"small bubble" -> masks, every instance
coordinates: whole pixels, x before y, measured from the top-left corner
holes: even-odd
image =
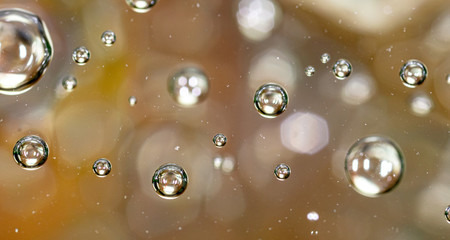
[[[214,143],[216,147],[221,148],[227,143],[227,139],[225,135],[220,133],[218,134],[216,134],[213,138],[213,143]]]
[[[450,204],[445,210],[444,214],[448,223],[450,223]]]
[[[421,93],[416,93],[410,100],[410,107],[413,113],[419,116],[424,116],[431,112],[434,106],[434,104],[432,100],[427,94]]]
[[[349,77],[352,71],[352,67],[349,61],[345,59],[340,59],[334,64],[333,68],[333,72],[335,76],[338,80],[343,80],[348,77]]]
[[[386,138],[378,136],[369,136],[371,137],[362,138],[351,146],[345,158],[345,171],[347,178],[356,191],[363,195],[370,197],[376,197],[393,189],[399,182],[403,174],[404,168],[404,160],[403,155],[399,147],[392,141]]]
[[[93,165],[93,170],[96,175],[100,177],[104,177],[110,173],[112,167],[110,161],[104,158],[99,158],[101,159],[96,160]]]
[[[446,77],[446,81],[449,86],[450,84],[450,75],[449,73]]]
[[[20,139],[15,145],[13,151],[13,156],[16,162],[23,168],[29,170],[34,170],[40,168],[46,161],[48,157],[49,151],[47,143],[42,139],[39,136],[31,135],[30,136],[26,136]]]
[[[90,52],[86,47],[82,46],[77,48],[73,51],[72,57],[73,61],[79,65],[83,65],[87,63],[89,61],[90,57]]]
[[[203,101],[206,97],[209,90],[209,81],[206,75],[200,69],[191,67],[187,67],[182,69],[178,71],[173,75],[169,78],[168,85],[169,92],[175,101],[180,104],[184,106],[192,106]]]
[[[291,172],[290,167],[286,164],[280,164],[275,168],[274,173],[278,180],[283,181],[287,179],[290,176]]]
[[[53,49],[51,39],[46,27],[39,17],[27,11],[19,9],[2,9],[0,13],[0,93],[8,95],[17,95],[28,91],[41,78],[52,58]]]
[[[126,2],[133,10],[134,11],[138,13],[144,13],[150,11],[150,9],[159,1],[157,0],[126,0]]]
[[[68,77],[63,78],[62,85],[65,90],[70,92],[71,91],[75,89],[77,85],[77,79],[75,77],[71,76],[66,76]]]
[[[425,65],[421,62],[417,60],[408,60],[403,66],[400,71],[400,77],[404,85],[410,88],[414,88],[422,84],[425,80],[427,76],[427,69]]]
[[[330,55],[327,53],[323,53],[320,58],[320,61],[325,64],[326,63],[328,63],[330,59]]]
[[[259,88],[256,92],[254,96],[254,105],[260,115],[267,118],[274,118],[284,112],[287,106],[288,102],[288,96],[285,90],[281,86],[274,84],[265,84]]]
[[[319,214],[317,212],[313,211],[311,213],[310,211],[307,215],[307,219],[311,221],[315,221],[319,220]]]
[[[153,176],[152,181],[153,187],[159,196],[166,199],[174,199],[178,197],[186,190],[188,182],[188,178],[186,173],[183,168],[175,164],[170,163],[161,166],[156,170]]]
[[[102,33],[101,39],[105,46],[111,46],[115,43],[116,39],[116,36],[114,32],[109,30]]]
[[[128,100],[129,101],[129,105],[131,106],[135,106],[137,103],[137,98],[134,96],[130,96]]]
[[[309,77],[313,76],[315,72],[315,68],[311,66],[309,66],[305,68],[305,75]]]

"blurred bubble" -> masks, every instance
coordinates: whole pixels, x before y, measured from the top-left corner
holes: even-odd
[[[283,113],[287,107],[288,101],[288,96],[285,90],[281,86],[274,84],[265,84],[259,88],[256,92],[254,96],[254,105],[260,115],[267,118],[274,118]]]
[[[416,115],[419,116],[424,116],[430,113],[432,109],[434,106],[434,104],[432,100],[428,95],[428,94],[423,93],[419,92],[421,93],[416,93],[410,98],[409,102],[411,111]]]
[[[318,221],[319,219],[319,214],[317,212],[313,211],[309,212],[307,215],[307,219],[311,221]]]
[[[394,142],[386,138],[378,136],[370,136],[359,140],[351,146],[345,159],[345,171],[347,178],[356,191],[365,196],[370,197],[376,197],[391,190],[396,186],[397,186],[404,172],[404,161],[402,152]]]
[[[427,69],[425,65],[421,62],[417,60],[408,60],[403,66],[400,71],[400,77],[403,82],[404,85],[410,88],[414,88],[422,84],[425,80],[427,76]]]
[[[137,98],[134,96],[130,96],[128,100],[130,106],[135,106],[137,103]]]
[[[101,39],[105,46],[111,46],[115,43],[116,39],[116,36],[114,32],[109,30],[102,33]]]
[[[145,13],[151,10],[151,8],[159,1],[157,0],[126,0],[126,2],[133,10],[134,11],[138,13]]]
[[[341,96],[344,102],[348,104],[355,105],[359,105],[364,103],[368,101],[375,95],[376,91],[375,84],[371,76],[367,74],[362,74],[358,73],[360,74],[356,74],[346,82],[344,86],[341,90]]]
[[[169,78],[168,85],[169,92],[175,101],[181,105],[186,106],[192,106],[203,101],[206,97],[208,93],[209,89],[209,82],[208,78],[204,72],[197,68],[192,67],[188,67],[182,69],[178,71]]]
[[[158,168],[155,172],[153,176],[152,181],[154,189],[162,198],[169,199],[173,199],[179,197],[186,190],[188,182],[188,178],[186,173],[183,168],[175,164],[165,164]]]
[[[240,32],[245,37],[250,40],[256,41],[260,41],[265,39],[269,37],[276,26],[278,26],[282,17],[282,12],[280,8],[276,2],[271,0],[241,0],[238,5],[238,9],[236,15],[237,20]]]
[[[5,9],[0,11],[0,47],[1,51],[0,58],[0,93],[8,95],[17,95],[27,91],[41,78],[52,58],[53,51],[51,39],[46,27],[39,17],[29,12],[19,9]]]
[[[225,173],[229,173],[233,171],[235,166],[235,161],[234,157],[230,156],[226,155],[228,156],[217,156],[213,158],[213,163],[214,169],[221,170]]]
[[[326,63],[328,63],[330,59],[330,55],[327,53],[323,53],[320,58],[320,61],[325,64]]]
[[[447,74],[446,79],[447,84],[450,85],[450,74]]]
[[[309,77],[313,76],[315,72],[315,68],[311,66],[309,66],[305,68],[305,75]]]
[[[16,162],[23,168],[29,170],[34,170],[40,168],[46,161],[48,157],[49,151],[48,147],[46,142],[38,136],[31,135],[21,138],[15,145],[13,151],[13,155]]]
[[[291,151],[304,154],[309,154],[311,155],[316,153],[322,149],[328,144],[329,138],[329,134],[328,125],[325,119],[315,114],[307,112],[298,112],[292,114],[282,122],[280,130],[282,144]]]
[[[338,80],[343,80],[350,76],[350,75],[352,71],[352,67],[349,61],[345,59],[339,59],[333,66],[333,72],[335,76]]]
[[[99,158],[101,159],[96,160],[93,165],[93,170],[96,175],[100,177],[104,177],[110,173],[111,169],[111,164],[109,160],[104,158]]]
[[[73,76],[68,76],[63,78],[62,85],[65,90],[69,92],[75,89],[77,85],[77,79]]]
[[[274,170],[274,173],[278,180],[283,181],[287,179],[290,175],[291,174],[291,170],[289,166],[286,164],[278,164]]]
[[[79,65],[83,65],[87,63],[89,61],[90,57],[90,52],[86,47],[82,46],[77,48],[73,51],[72,57],[73,61]]]
[[[213,143],[214,143],[216,147],[220,148],[224,146],[225,146],[226,142],[227,144],[227,139],[225,135],[220,133],[218,134],[216,134],[213,138]]]

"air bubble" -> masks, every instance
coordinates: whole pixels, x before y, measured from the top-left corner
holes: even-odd
[[[286,164],[280,164],[275,168],[274,173],[278,180],[283,181],[287,179],[290,176],[291,172],[290,167]]]
[[[39,17],[29,12],[19,9],[6,9],[0,11],[0,47],[1,51],[0,58],[0,93],[8,95],[17,95],[27,91],[41,78],[52,58],[53,49],[51,39],[46,27]]]
[[[450,84],[450,75],[449,73],[446,77],[446,81],[449,86]]]
[[[168,82],[168,86],[169,92],[175,101],[181,105],[186,106],[192,106],[199,103],[205,99],[208,93],[209,89],[209,80],[204,72],[197,68],[192,67],[188,67],[180,70],[170,77]]]
[[[130,96],[128,100],[130,106],[135,106],[137,103],[137,98],[134,96]]]
[[[254,96],[254,105],[256,109],[257,109],[261,116],[268,118],[274,118],[278,116],[285,111],[288,103],[288,96],[285,90],[281,86],[274,84],[265,84],[259,88],[256,92]]]
[[[450,223],[450,204],[445,210],[444,214],[448,223]]]
[[[77,48],[73,51],[72,57],[73,61],[79,65],[83,65],[87,63],[89,61],[90,57],[90,52],[86,47],[82,46]]]
[[[349,77],[352,71],[352,67],[350,62],[348,60],[344,59],[340,59],[334,64],[333,68],[333,72],[336,78],[340,80],[344,80],[345,78]]]
[[[400,71],[400,77],[404,85],[410,88],[414,88],[422,84],[425,80],[427,76],[427,69],[425,65],[421,62],[417,60],[408,60],[403,66]]]
[[[102,33],[101,39],[105,46],[111,46],[115,43],[116,39],[116,36],[114,32],[109,30]]]
[[[134,11],[138,13],[145,13],[151,10],[151,8],[159,1],[155,0],[126,0],[126,2],[133,10]]]
[[[43,139],[38,136],[30,135],[31,136],[26,136],[20,139],[15,145],[13,151],[13,156],[16,162],[23,168],[29,170],[34,170],[40,168],[46,161],[48,157],[49,152],[47,143]]]
[[[214,143],[216,147],[220,148],[224,146],[225,146],[226,142],[227,144],[227,139],[225,135],[220,133],[218,134],[216,134],[213,138],[213,143]]]
[[[188,178],[186,173],[183,168],[175,164],[170,163],[161,166],[156,170],[153,176],[152,181],[153,187],[157,194],[161,197],[167,199],[174,199],[178,197],[186,190],[188,182]]]
[[[326,63],[328,63],[330,59],[330,55],[327,53],[323,53],[320,58],[320,61],[325,64]]]
[[[313,76],[315,72],[315,68],[311,66],[309,66],[305,68],[305,75],[309,77]]]
[[[410,107],[412,111],[415,115],[422,116],[424,116],[430,113],[434,106],[433,100],[426,94],[424,93],[415,93],[410,100]]]
[[[99,158],[101,159],[96,160],[93,165],[93,170],[95,174],[99,177],[103,177],[107,176],[110,172],[112,167],[111,164],[109,160],[104,158]]]
[[[396,186],[397,186],[404,172],[404,160],[403,155],[399,147],[392,141],[386,138],[378,136],[370,136],[359,140],[350,148],[345,159],[345,171],[347,178],[355,190],[361,194],[368,197],[376,197],[391,190]]]
[[[77,84],[77,79],[75,77],[71,76],[66,76],[68,77],[63,78],[62,85],[65,90],[69,92],[74,90],[76,88]]]

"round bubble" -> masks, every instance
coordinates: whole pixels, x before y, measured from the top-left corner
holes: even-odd
[[[220,133],[218,134],[216,134],[213,138],[213,143],[214,143],[216,147],[220,148],[224,146],[225,146],[226,142],[227,144],[227,139],[225,135]]]
[[[173,199],[178,197],[183,194],[187,187],[188,182],[188,178],[186,173],[183,168],[175,164],[170,163],[161,166],[156,170],[153,176],[152,181],[153,187],[157,194],[161,197],[167,199]]]
[[[105,46],[111,46],[115,43],[116,39],[116,36],[114,32],[109,30],[102,33],[101,39]]]
[[[93,170],[96,175],[100,177],[104,177],[108,175],[110,173],[111,169],[111,164],[109,160],[104,158],[99,158],[101,159],[96,160],[93,165]]]
[[[68,76],[68,77],[63,78],[62,85],[65,90],[69,92],[74,90],[76,88],[77,84],[77,80],[76,78],[72,76]]]
[[[273,118],[278,116],[285,111],[288,103],[288,96],[285,90],[281,86],[274,84],[265,84],[259,88],[256,92],[254,96],[254,105],[260,115],[267,118]]]
[[[286,164],[280,164],[275,168],[274,173],[278,180],[283,181],[287,179],[290,175],[291,174],[291,170],[289,166]]]
[[[73,51],[72,57],[73,61],[79,65],[83,65],[87,63],[90,59],[90,52],[86,47],[82,46],[77,48]]]
[[[305,75],[309,77],[313,76],[315,72],[315,68],[311,66],[309,66],[305,68]]]
[[[201,102],[205,99],[208,93],[209,89],[209,81],[205,73],[199,69],[192,67],[188,67],[182,69],[178,71],[169,78],[168,84],[168,88],[169,92],[175,101],[179,104],[185,106],[192,106]]]
[[[425,65],[421,62],[417,60],[408,60],[403,66],[400,71],[400,77],[404,85],[410,88],[414,88],[422,84],[425,80],[427,76],[427,69]]]
[[[352,72],[352,68],[351,64],[348,60],[344,59],[339,59],[333,66],[333,72],[335,76],[338,80],[343,80],[350,76],[351,72]]]
[[[18,165],[25,169],[30,170],[34,170],[40,168],[46,161],[48,157],[49,153],[48,145],[43,139],[38,136],[30,135],[31,136],[26,136],[20,139],[15,145],[13,149],[13,155],[14,159]]]
[[[145,13],[151,10],[151,8],[159,1],[157,0],[126,0],[126,2],[132,9],[134,11],[138,13]]]
[[[330,59],[330,55],[327,53],[323,53],[320,58],[320,61],[325,64],[326,63],[328,63]]]
[[[128,100],[129,101],[129,105],[131,106],[135,106],[137,103],[137,98],[134,96],[130,96]]]

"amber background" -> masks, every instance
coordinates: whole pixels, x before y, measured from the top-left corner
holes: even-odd
[[[134,13],[123,0],[40,0],[32,1],[2,0],[0,7],[20,7],[36,13],[44,20],[52,37],[55,53],[45,75],[31,91],[21,95],[0,97],[0,239],[363,239],[447,239],[450,235],[450,226],[444,218],[444,210],[450,203],[450,127],[450,87],[445,78],[450,71],[450,4],[446,1],[356,1],[279,1],[282,12],[280,23],[269,38],[262,41],[248,41],[239,31],[235,16],[238,1],[218,0],[161,0],[149,13]],[[353,191],[344,175],[344,158],[349,146],[357,139],[372,134],[385,135],[396,141],[405,153],[406,172],[398,187],[379,198],[367,198]],[[280,127],[284,120],[296,112],[313,113],[327,122],[328,143],[316,154],[302,154],[288,150],[281,142]],[[200,66],[209,76],[211,86],[208,97],[203,103],[191,108],[176,105],[167,92],[167,76],[186,64]],[[186,169],[190,180],[187,191],[176,200],[165,200],[155,194],[149,181],[158,166],[168,162],[177,163]],[[12,160],[12,148],[17,140],[28,134],[38,134],[49,143],[51,157],[40,170],[24,171]],[[275,119],[261,118],[252,105],[252,97],[257,87],[264,82],[278,82],[287,89],[290,99],[287,111]],[[419,59],[427,65],[430,75],[423,85],[415,89],[405,88],[397,73],[405,61],[412,58]],[[251,70],[259,57],[274,50],[292,71],[293,81],[287,83],[285,74],[265,74],[263,70]],[[369,80],[373,95],[363,103],[344,101],[342,91],[348,81],[357,76]],[[415,115],[408,102],[417,92],[428,95],[434,103],[432,111],[424,116]],[[333,62],[342,57],[350,60],[354,69],[351,78],[336,82],[330,71]],[[112,161],[113,171],[105,178],[96,178],[91,168],[94,160],[104,156]],[[93,57],[86,66],[78,66],[71,61],[72,50],[81,45],[88,47]],[[273,168],[281,161],[291,165],[292,175],[286,182],[276,181]],[[234,159],[234,171],[228,172],[214,169],[212,159],[218,155]],[[78,86],[72,93],[65,93],[60,80],[70,73],[78,78]],[[104,30],[114,30],[118,41],[111,47],[104,47],[99,38]],[[222,149],[214,148],[211,139],[218,131],[228,136],[228,144]],[[309,65],[316,67],[316,74],[308,79],[302,70]],[[329,64],[320,64],[319,57],[326,51],[332,56]],[[315,222],[308,220],[306,216],[313,210],[321,217]],[[138,100],[137,106],[129,107],[127,98],[133,94]],[[312,142],[321,137],[311,135]]]

